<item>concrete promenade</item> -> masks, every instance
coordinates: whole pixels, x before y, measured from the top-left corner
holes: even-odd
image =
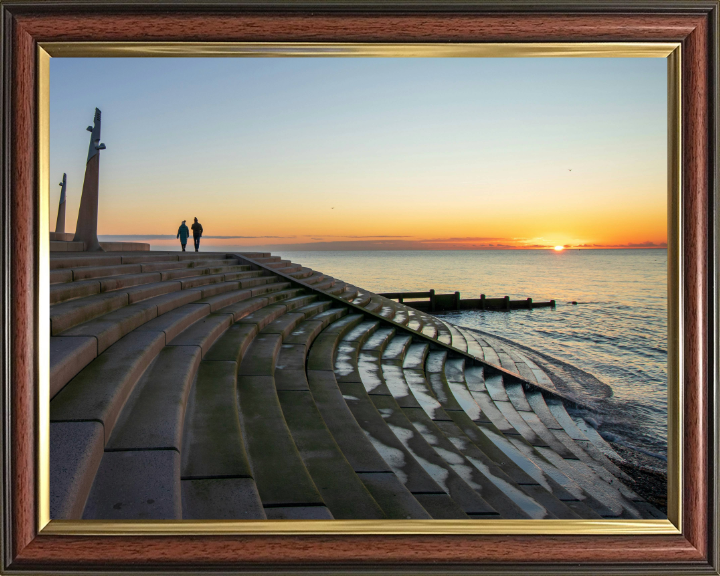
[[[501,347],[444,320],[267,253],[91,252],[51,252],[51,518],[59,519],[295,519],[661,518],[665,516],[632,491],[633,481],[616,465],[623,461],[592,427],[572,412],[581,402],[558,391],[543,370],[520,352]]]

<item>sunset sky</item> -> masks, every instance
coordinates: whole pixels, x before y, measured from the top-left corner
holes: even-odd
[[[204,227],[206,244],[314,249],[471,249],[517,247],[654,247],[666,244],[666,63],[665,59],[555,58],[532,59],[436,58],[342,58],[80,59],[51,59],[51,166],[50,229],[54,230],[63,171],[68,175],[66,231],[75,229],[92,120],[95,107],[102,109],[102,140],[108,148],[101,153],[99,234],[173,245],[179,223],[197,216]]]

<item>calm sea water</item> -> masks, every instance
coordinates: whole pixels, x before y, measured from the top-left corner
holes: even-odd
[[[514,251],[383,251],[359,252],[273,252],[286,258],[374,292],[409,291],[426,291],[433,287],[439,294],[460,291],[463,298],[478,298],[482,292],[488,297],[532,298],[536,300],[556,299],[557,307],[505,312],[465,311],[446,314],[444,318],[458,325],[478,329],[516,342],[571,364],[593,375],[613,389],[613,397],[606,402],[615,416],[600,429],[613,430],[625,443],[651,453],[666,454],[667,433],[667,254],[665,250],[580,250],[557,252],[544,250]]]

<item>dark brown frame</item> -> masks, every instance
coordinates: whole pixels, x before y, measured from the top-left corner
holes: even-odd
[[[718,1],[694,0],[544,3],[512,2],[451,2],[442,4],[383,2],[305,4],[284,0],[277,3],[119,0],[105,3],[81,0],[33,2],[2,0],[0,10],[2,30],[0,84],[2,96],[0,176],[2,191],[2,318],[3,416],[2,436],[3,508],[1,572],[9,573],[128,570],[255,571],[469,572],[622,573],[638,572],[718,574],[717,447],[717,147]],[[399,536],[356,535],[311,536],[57,536],[37,534],[37,328],[38,222],[36,150],[37,137],[36,60],[38,42],[91,41],[105,41],[548,42],[649,41],[682,43],[682,202],[684,347],[683,531],[681,535],[643,536],[499,536],[487,535]]]

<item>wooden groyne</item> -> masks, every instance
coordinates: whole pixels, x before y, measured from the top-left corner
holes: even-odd
[[[531,309],[545,307],[555,307],[555,300],[545,301],[535,301],[531,298],[512,300],[507,296],[500,298],[488,298],[482,293],[480,298],[462,299],[459,292],[447,294],[437,294],[434,289],[425,292],[405,292],[383,293],[379,295],[399,302],[418,310],[432,313],[445,311],[462,310],[491,310],[506,311],[518,309]]]

